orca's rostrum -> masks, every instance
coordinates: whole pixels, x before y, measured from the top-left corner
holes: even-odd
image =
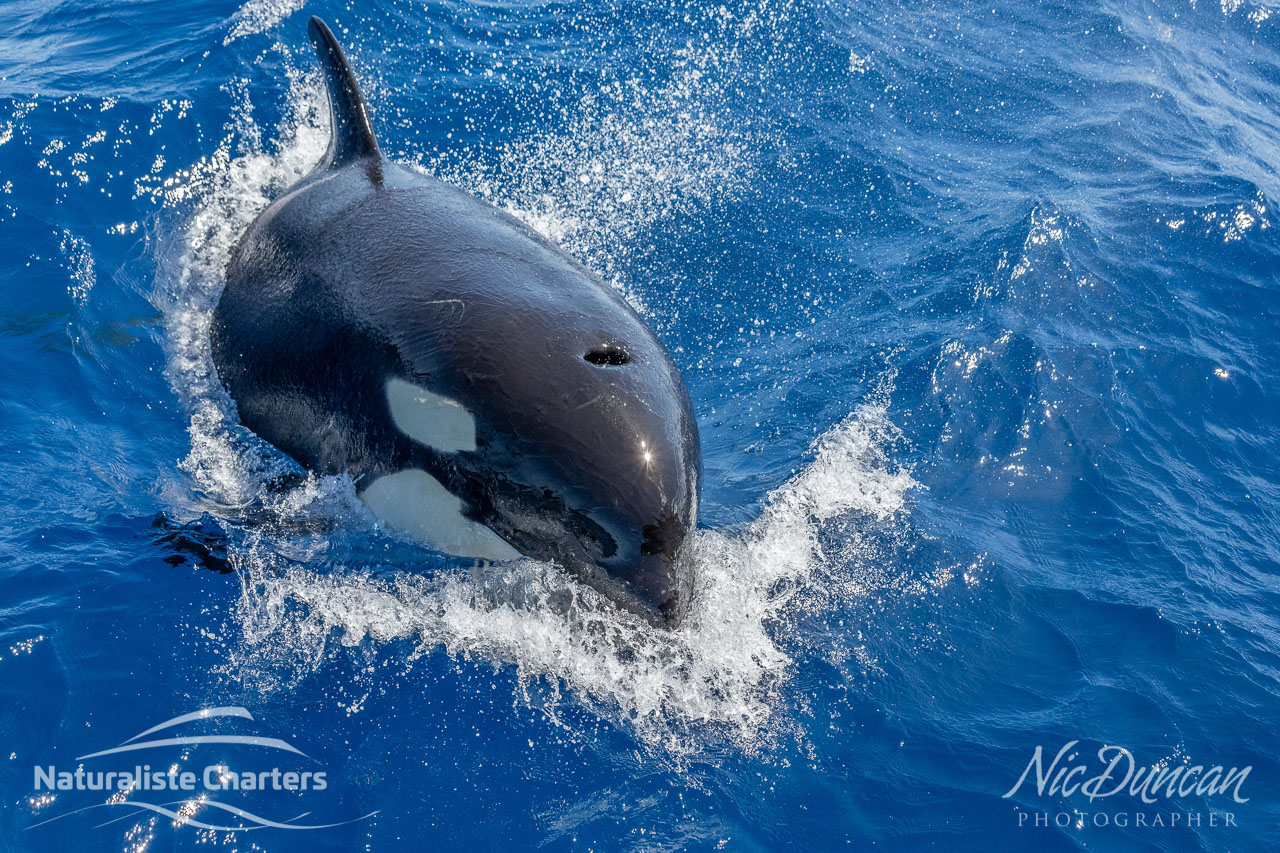
[[[453,186],[398,166],[382,157],[354,75],[329,27],[314,17],[308,26],[327,84],[332,116],[332,141],[319,167],[264,210],[240,239],[226,270],[226,285],[212,320],[213,361],[246,426],[312,470],[353,475],[362,500],[391,527],[455,555],[487,559],[527,556],[557,562],[622,605],[657,622],[678,623],[687,606],[692,581],[684,546],[696,522],[701,461],[697,428],[687,391],[666,349],[622,298],[593,273],[509,214]]]

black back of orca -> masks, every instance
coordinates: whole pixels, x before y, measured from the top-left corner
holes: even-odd
[[[435,514],[461,513],[442,548],[470,556],[521,554],[558,562],[627,607],[656,621],[679,622],[692,585],[683,546],[696,521],[701,457],[690,397],[666,349],[612,287],[512,216],[448,184],[393,164],[381,156],[359,88],[339,45],[323,22],[312,17],[309,29],[326,76],[334,130],[326,156],[314,172],[270,205],[243,235],[230,261],[211,332],[215,365],[246,426],[315,472],[355,476],[367,503],[406,529],[440,530]]]

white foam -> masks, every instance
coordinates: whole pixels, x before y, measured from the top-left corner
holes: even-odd
[[[678,756],[700,748],[719,734],[748,749],[787,728],[776,712],[782,687],[792,674],[793,658],[778,629],[801,610],[832,593],[812,585],[857,569],[850,550],[863,547],[845,536],[838,554],[826,554],[819,540],[825,526],[854,519],[865,526],[892,524],[901,516],[913,478],[890,463],[884,451],[894,432],[880,408],[866,407],[818,441],[811,463],[768,498],[761,517],[741,531],[701,530],[692,553],[697,586],[687,622],[676,631],[654,628],[548,564],[529,560],[426,577],[403,571],[388,576],[370,571],[318,572],[279,557],[265,542],[232,556],[247,578],[237,614],[247,643],[233,663],[237,668],[294,668],[301,674],[324,663],[337,645],[410,641],[425,651],[442,646],[448,653],[515,667],[522,685],[551,684],[553,697],[564,689],[600,714],[631,729],[648,745]],[[846,578],[848,590],[863,594],[874,581],[866,575]]]
[[[293,74],[290,80],[290,115],[278,132],[281,142],[269,148],[261,145],[247,95],[243,95],[236,130],[228,134],[212,153],[185,170],[161,180],[139,179],[136,193],[154,196],[180,223],[174,231],[159,234],[159,289],[152,299],[165,316],[169,348],[167,374],[177,394],[190,411],[191,452],[180,466],[192,477],[198,490],[195,508],[233,513],[266,496],[263,484],[289,470],[290,464],[239,429],[235,408],[218,381],[210,353],[209,332],[213,306],[222,289],[225,266],[240,235],[275,195],[306,175],[321,158],[327,146],[328,121],[321,108],[327,108],[314,75]],[[250,148],[245,154],[232,156],[236,144]],[[276,501],[276,506],[287,507],[293,503]],[[334,485],[340,491],[350,486]]]

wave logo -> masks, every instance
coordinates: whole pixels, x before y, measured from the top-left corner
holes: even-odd
[[[131,813],[110,818],[98,827],[149,812],[172,820],[175,828],[190,826],[206,830],[241,831],[268,828],[288,830],[319,830],[350,824],[372,817],[377,811],[344,821],[325,823],[300,823],[312,813],[308,810],[282,821],[272,820],[226,800],[235,798],[291,800],[330,789],[325,770],[265,767],[260,755],[287,753],[309,762],[315,761],[293,745],[280,738],[239,734],[176,734],[173,730],[201,720],[237,718],[257,722],[246,708],[226,705],[179,715],[147,729],[113,747],[75,757],[80,762],[163,748],[182,748],[183,761],[198,748],[221,747],[220,752],[249,749],[249,770],[243,753],[236,769],[225,756],[205,764],[201,770],[187,769],[177,760],[161,767],[138,761],[130,768],[90,769],[82,762],[73,770],[60,769],[53,764],[33,767],[34,806],[50,805],[59,792],[79,791],[109,793],[107,801],[86,806],[31,825],[30,829],[99,809],[129,808]],[[146,800],[159,800],[176,793],[180,798],[157,803]]]

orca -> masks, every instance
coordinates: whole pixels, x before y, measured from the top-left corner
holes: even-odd
[[[329,26],[314,16],[308,23],[327,87],[333,129],[327,151],[316,169],[270,204],[238,239],[209,330],[214,366],[244,426],[313,472],[351,475],[362,500],[388,527],[456,556],[495,561],[526,557],[554,562],[617,603],[659,625],[677,626],[687,610],[693,582],[687,550],[697,518],[702,459],[690,395],[667,349],[614,288],[516,217],[454,186],[396,164],[382,155],[355,76]]]

